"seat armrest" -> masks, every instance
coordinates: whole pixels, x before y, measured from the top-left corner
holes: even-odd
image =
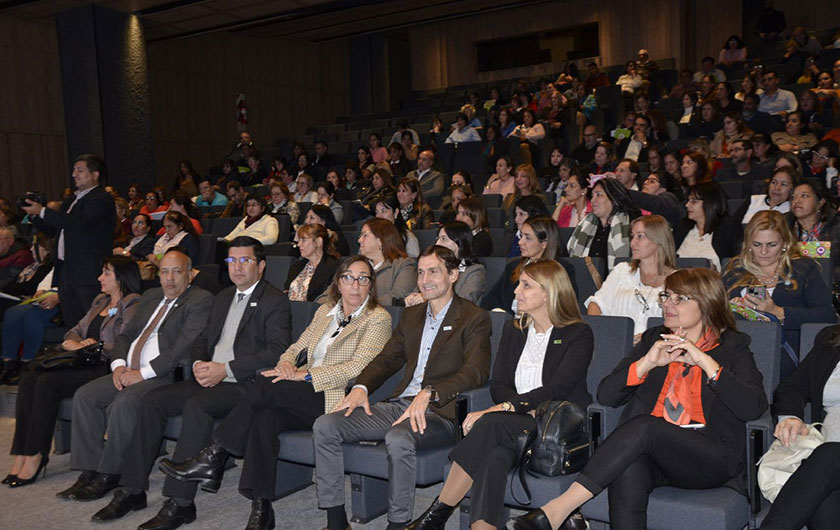
[[[458,402],[465,402],[466,409],[467,413],[487,409],[495,404],[490,393],[489,385],[486,384],[479,388],[462,392],[457,397]]]
[[[773,441],[774,424],[769,412],[765,412],[760,418],[746,423],[746,439],[747,491],[751,510],[754,515],[761,510],[763,498],[757,483],[758,462],[769,448]]]

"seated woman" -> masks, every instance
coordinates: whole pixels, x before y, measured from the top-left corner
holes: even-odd
[[[375,163],[370,149],[368,146],[362,145],[357,149],[357,158],[358,164],[353,167],[357,167],[358,179],[359,180],[366,178],[370,178],[375,168]],[[353,181],[345,176],[349,185]],[[366,172],[368,176],[364,176]]]
[[[139,212],[142,207],[145,206],[144,197],[145,197],[139,184],[135,183],[130,183],[127,194],[130,212]]]
[[[473,193],[470,184],[454,184],[450,189],[448,197],[445,197],[445,203],[448,198],[448,203],[441,214],[438,220],[440,224],[447,224],[454,221],[458,211],[458,207],[461,202],[472,197]],[[455,178],[453,175],[453,183]]]
[[[24,486],[35,482],[39,472],[47,466],[60,402],[67,397],[71,397],[78,388],[90,381],[108,373],[109,369],[107,359],[116,339],[133,316],[140,298],[141,281],[136,261],[124,256],[110,256],[105,259],[99,281],[102,293],[95,298],[88,313],[71,329],[66,333],[61,346],[64,350],[73,351],[101,342],[103,346],[103,363],[97,366],[50,371],[28,370],[21,377],[16,404],[16,421],[11,453],[15,457],[9,478],[10,487]]]
[[[606,261],[609,269],[613,268],[616,258],[630,258],[630,250],[631,220],[640,216],[640,211],[633,203],[623,185],[614,179],[604,178],[597,181],[592,187],[591,198],[592,211],[578,224],[567,242],[568,254],[573,257],[600,257]]]
[[[400,207],[397,222],[405,225],[408,230],[421,230],[430,228],[434,221],[432,210],[430,206],[424,202],[422,189],[418,179],[411,177],[404,177],[399,181],[396,194]]]
[[[723,258],[728,258],[737,254],[741,231],[740,225],[728,212],[727,200],[723,191],[716,182],[709,182],[691,186],[686,204],[687,217],[674,229],[674,237],[678,256],[685,257],[705,258],[709,259],[714,269],[720,271]]]
[[[480,198],[476,197],[470,197],[459,202],[455,219],[468,225],[472,231],[473,239],[472,245],[475,254],[478,258],[492,256],[494,246],[489,233],[489,225],[487,217],[487,212]]]
[[[359,238],[359,246],[360,254],[367,258],[373,266],[375,277],[377,301],[382,305],[395,305],[395,302],[403,301],[408,295],[416,290],[417,283],[416,260],[407,256],[402,239],[393,223],[383,219],[370,219],[364,223]]]
[[[394,224],[401,236],[405,245],[407,255],[412,258],[417,259],[420,253],[419,242],[413,232],[407,228],[405,223],[396,221],[399,219],[400,204],[395,194],[391,193],[378,195],[378,200],[374,206],[376,218],[388,220]]]
[[[478,305],[487,287],[486,274],[484,265],[477,263],[472,247],[472,233],[469,227],[464,222],[456,221],[440,228],[435,244],[450,249],[460,261],[458,279],[454,286],[455,293],[460,297]],[[421,293],[412,293],[405,298],[406,307],[426,302]]]
[[[792,345],[799,345],[799,331],[802,324],[812,322],[836,322],[837,317],[831,302],[831,289],[826,286],[820,273],[819,265],[812,259],[803,256],[782,215],[773,211],[764,211],[755,215],[745,230],[743,246],[739,254],[730,261],[722,277],[732,302],[746,309],[760,312],[765,316],[781,322],[783,331],[783,340]],[[787,355],[783,352],[781,363],[781,381],[793,371],[796,361],[789,356],[796,352],[790,351]]]
[[[124,247],[116,247],[112,250],[114,255],[130,256],[137,261],[141,261],[146,260],[146,256],[153,252],[156,239],[151,232],[152,224],[151,218],[147,214],[139,213],[134,217],[131,227],[133,236]]]
[[[746,63],[747,57],[747,48],[740,37],[738,35],[732,34],[727,40],[723,48],[719,51],[718,66],[723,69],[728,73],[737,65]]]
[[[255,193],[249,193],[245,200],[245,216],[228,235],[223,238],[228,243],[237,237],[242,236],[250,236],[259,241],[264,245],[272,245],[277,242],[279,234],[279,225],[277,219],[266,212],[266,203],[263,197]]]
[[[615,148],[612,143],[604,141],[599,141],[595,149],[593,161],[589,164],[588,169],[590,174],[598,175],[614,171],[616,166],[615,155]]]
[[[337,223],[340,225],[343,219],[343,207],[335,200],[336,190],[333,184],[327,181],[317,183],[316,188],[318,199],[318,203],[329,207],[332,211]]]
[[[758,530],[797,530],[806,526],[810,530],[829,530],[835,528],[840,518],[840,485],[836,482],[840,474],[840,428],[838,402],[836,398],[840,385],[838,378],[838,362],[840,358],[840,326],[832,326],[821,331],[815,339],[813,348],[789,378],[783,381],[775,391],[771,412],[778,421],[773,435],[787,448],[798,436],[807,434],[808,428],[804,422],[806,405],[811,405],[811,421],[823,423],[821,431],[825,438],[825,443],[816,448],[809,458],[804,460],[782,488]]]
[[[520,459],[517,442],[518,432],[535,430],[537,426],[531,413],[539,403],[550,400],[570,401],[585,409],[592,400],[586,386],[586,375],[593,353],[594,343],[592,331],[582,320],[570,279],[563,267],[553,261],[545,260],[526,265],[521,274],[521,282],[516,291],[517,300],[524,317],[506,323],[503,329],[490,386],[491,395],[496,404],[486,409],[469,413],[462,425],[464,437],[449,455],[453,463],[439,496],[421,517],[405,528],[413,530],[443,529],[445,522],[468,491],[472,490],[470,516],[472,528],[501,528],[507,476]]]
[[[294,202],[298,203],[303,202],[309,202],[314,204],[318,202],[317,192],[313,188],[313,178],[307,173],[302,173],[297,177],[294,198]]]
[[[754,133],[745,122],[740,111],[733,111],[725,114],[722,123],[723,127],[715,133],[710,144],[711,153],[718,158],[731,158],[729,150],[732,143],[737,140],[751,139]]]
[[[625,69],[625,73],[619,77],[615,84],[621,87],[621,91],[623,95],[631,95],[642,87],[642,78],[636,71],[636,63],[633,61],[627,61]]]
[[[332,169],[326,173],[326,181],[331,183],[334,187],[335,191],[334,197],[336,201],[350,200],[351,196],[347,189],[345,177],[339,171]]]
[[[168,210],[170,204],[161,202],[156,191],[153,190],[146,193],[144,205],[140,208],[140,212],[150,216],[154,213],[164,212]]]
[[[495,166],[496,171],[489,179],[483,191],[484,195],[493,194],[501,194],[503,199],[508,195],[515,192],[514,178],[512,173],[513,169],[513,164],[512,159],[508,156],[503,156],[498,158]]]
[[[333,410],[344,397],[346,387],[383,348],[391,335],[391,319],[389,313],[378,304],[371,266],[363,256],[354,256],[344,260],[336,271],[327,300],[316,312],[311,322],[297,341],[286,350],[274,368],[263,372],[212,434],[212,443],[194,457],[182,463],[163,461],[169,469],[191,469],[195,466],[207,467],[207,457],[214,464],[219,464],[219,469],[213,468],[214,475],[221,481],[228,454],[244,456],[244,466],[239,485],[240,493],[253,501],[253,510],[259,509],[273,528],[275,520],[271,502],[275,497],[277,455],[280,449],[279,435],[284,431],[310,429],[318,417]],[[305,351],[307,361],[301,366],[296,366],[296,358]],[[252,521],[258,519],[252,510]]]
[[[494,255],[502,257],[516,257],[520,256],[520,250],[519,243],[521,236],[521,228],[523,223],[531,217],[539,215],[548,215],[548,211],[544,201],[535,196],[527,196],[519,199],[514,205],[512,219],[507,219],[505,229],[503,240],[495,244],[496,251]]]
[[[173,211],[181,213],[189,219],[197,236],[202,234],[203,230],[199,221],[196,219],[202,216],[192,201],[191,197],[181,190],[177,190],[170,200],[168,211]],[[156,235],[160,236],[164,234],[164,229],[160,228]]]
[[[395,192],[392,176],[388,167],[378,167],[372,175],[369,187],[359,194],[358,199],[372,214],[373,210],[372,206],[377,199],[378,195],[389,192]]]
[[[330,233],[330,237],[334,242],[335,248],[340,256],[345,256],[349,255],[349,245],[333,215],[331,210],[326,206],[319,204],[314,204],[308,211],[305,218],[305,224],[318,224],[326,227]]]
[[[301,259],[291,265],[283,289],[288,295],[289,301],[315,301],[328,287],[338,266],[338,255],[330,238],[329,231],[323,226],[318,224],[302,225],[297,231],[297,242],[300,253]]]
[[[555,173],[551,176],[545,190],[546,195],[557,205],[561,202],[563,192],[570,176],[572,172],[578,172],[578,164],[576,160],[570,156],[562,158],[552,170]],[[556,156],[556,148],[552,153],[552,159]]]
[[[785,132],[774,132],[771,136],[773,143],[783,152],[795,151],[797,152],[804,149],[809,149],[819,142],[818,138],[812,133],[804,131],[805,121],[804,114],[799,110],[795,110],[786,115],[785,122]]]
[[[501,131],[499,126],[492,124],[486,128],[486,138],[482,145],[481,154],[485,160],[485,165],[489,173],[495,169],[496,163],[500,157],[507,155],[509,153],[509,149],[506,137]],[[516,123],[511,123],[510,131]],[[504,115],[509,117],[509,113]]]
[[[821,241],[830,241],[832,248],[840,248],[840,217],[830,204],[827,190],[811,181],[803,180],[794,188],[791,200],[791,211],[784,215],[795,240],[801,243],[813,243]],[[835,285],[840,283],[840,259],[835,259],[833,276]]]
[[[459,112],[456,119],[455,126],[444,142],[448,144],[454,144],[470,142],[481,142],[481,137],[477,130],[471,125],[468,117],[464,112]]]
[[[35,235],[30,250],[33,258],[32,262],[20,271],[14,281],[8,283],[2,288],[2,293],[22,300],[34,296],[40,283],[53,270],[53,260],[51,255],[54,239],[40,232]],[[4,321],[3,316],[6,310],[18,304],[19,300],[8,298],[0,298],[0,322]],[[3,378],[0,374],[0,385]]]
[[[290,193],[286,184],[279,182],[274,182],[270,188],[270,201],[267,205],[269,215],[289,215],[291,223],[294,227],[298,223],[300,211],[293,199],[293,194]]]
[[[840,167],[840,154],[837,143],[831,140],[825,140],[815,145],[812,149],[809,163],[804,166],[804,177],[816,179],[831,189],[832,194],[838,194],[836,174],[834,171]],[[835,177],[828,177],[829,172],[834,173]]]
[[[769,184],[767,193],[752,195],[749,201],[745,201],[739,209],[735,212],[733,217],[741,224],[747,224],[758,211],[773,210],[784,214],[790,211],[790,201],[792,193],[799,181],[794,169],[790,167],[781,167],[774,170]]]
[[[193,263],[197,263],[199,246],[197,236],[194,231],[192,224],[187,216],[175,211],[168,211],[164,217],[163,226],[165,232],[156,242],[151,253],[146,256],[147,260],[156,266],[159,266],[160,261],[168,249],[179,245],[183,250],[185,254],[189,256]]]
[[[528,196],[532,196],[546,202],[546,196],[541,190],[540,182],[537,178],[535,168],[530,164],[520,164],[515,171],[514,183],[515,189],[514,193],[508,195],[503,201],[502,207],[505,211],[506,222],[510,226],[514,211],[514,206],[519,199]]]
[[[488,290],[482,301],[481,306],[488,310],[500,309],[514,315],[518,314],[518,303],[515,292],[520,280],[520,276],[524,267],[531,263],[547,260],[555,260],[561,248],[559,231],[554,220],[547,215],[538,215],[528,218],[522,225],[521,232],[522,236],[519,242],[521,257],[509,261],[502,274],[496,281],[492,288]],[[574,278],[574,270],[566,264],[562,264],[570,278]]]
[[[589,198],[589,183],[587,178],[583,176],[581,171],[576,170],[571,172],[568,178],[563,192],[563,196],[559,202],[552,215],[560,228],[576,227],[592,210],[591,204]]]
[[[631,261],[621,263],[615,266],[606,278],[598,291],[584,302],[588,315],[626,316],[634,320],[634,343],[637,343],[648,326],[648,318],[662,316],[662,310],[656,303],[658,293],[663,290],[666,277],[676,269],[675,247],[670,226],[664,218],[658,215],[637,217],[631,224]]]
[[[546,137],[546,132],[544,127],[538,120],[536,112],[530,108],[526,108],[523,112],[523,123],[519,125],[510,133],[509,137],[518,137],[520,141],[520,147],[523,154],[528,162],[539,160],[539,152],[538,141]]]
[[[386,160],[388,156],[387,149],[382,144],[381,135],[377,133],[371,133],[369,136],[369,151],[373,164],[377,164]]]
[[[693,489],[714,488],[729,484],[741,491],[746,489],[745,423],[759,417],[768,406],[761,375],[754,362],[749,337],[735,329],[735,322],[727,307],[726,294],[717,274],[711,270],[698,268],[677,271],[666,278],[664,291],[658,296],[665,318],[664,325],[645,331],[641,341],[600,384],[597,393],[599,402],[611,407],[624,406],[618,426],[598,448],[572,485],[561,495],[540,508],[509,521],[506,528],[518,530],[546,530],[560,526],[575,509],[608,488],[610,521],[621,523],[621,528],[647,529],[647,507],[650,490],[665,486]]]

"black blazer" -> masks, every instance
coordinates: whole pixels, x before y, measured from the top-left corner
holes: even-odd
[[[552,400],[567,400],[585,408],[593,401],[586,387],[586,374],[593,355],[594,337],[590,327],[584,323],[575,323],[559,328],[553,328],[546,350],[543,365],[542,379],[543,385],[524,394],[517,394],[515,382],[516,370],[527,339],[528,329],[517,329],[514,321],[508,321],[504,325],[491,381],[490,390],[495,403],[508,402],[513,404],[516,412],[527,412],[534,409],[542,402]]]
[[[619,160],[625,158],[625,154],[630,144],[632,137],[622,139],[619,143],[616,148],[616,158]],[[648,141],[646,141],[639,153],[637,161],[641,163],[647,162],[649,145]]]
[[[487,230],[482,230],[473,236],[473,250],[476,257],[487,257],[493,255],[493,242]],[[446,224],[445,222],[440,224]]]
[[[795,416],[805,421],[805,405],[811,403],[811,422],[822,422],[826,414],[823,404],[823,394],[826,383],[840,359],[840,345],[832,344],[840,331],[840,324],[822,329],[815,339],[813,349],[788,378],[780,384],[775,392],[771,412],[776,420],[781,416]]]
[[[735,330],[726,330],[722,335],[718,347],[707,352],[723,369],[714,387],[705,383],[705,377],[701,389],[701,398],[708,434],[729,449],[725,453],[731,475],[738,478],[737,485],[741,490],[745,490],[745,423],[761,416],[768,407],[761,373],[756,367],[750,347],[750,337]],[[600,382],[596,396],[600,403],[612,407],[624,406],[620,419],[620,425],[636,416],[650,414],[654,409],[668,372],[668,366],[657,367],[650,371],[642,384],[635,386],[626,385],[630,366],[645,355],[661,334],[671,332],[662,325],[647,330],[629,355],[620,361],[616,368]]]
[[[712,246],[721,261],[725,258],[730,258],[736,255],[740,252],[740,247],[743,229],[734,217],[727,215],[722,218],[718,227],[714,231],[712,235]],[[690,231],[695,225],[693,221],[686,218],[674,227],[674,232],[675,248],[679,249],[683,241]]]
[[[316,268],[308,286],[307,295],[307,301],[313,301],[329,287],[339,263],[335,258],[325,253]],[[288,292],[291,282],[296,278],[308,263],[308,259],[302,258],[291,265],[284,286],[284,292]]]
[[[510,260],[505,267],[504,271],[490,290],[486,292],[482,300],[481,307],[488,310],[499,308],[503,309],[508,313],[513,314],[511,306],[515,296],[514,292],[519,282],[512,282],[511,277],[517,265],[523,258],[519,257]],[[565,262],[559,262],[564,268],[569,276],[577,297],[577,286],[575,280],[575,267],[569,263]]]
[[[259,281],[247,302],[248,304],[239,323],[234,341],[234,358],[229,364],[231,371],[238,382],[242,382],[254,376],[256,370],[266,367],[273,367],[291,343],[291,315],[290,304],[286,296],[263,279]],[[214,348],[220,339],[228,313],[237,290],[235,285],[225,289],[216,296],[209,318],[203,330],[196,340],[192,349],[192,361],[212,361]]]
[[[130,253],[132,258],[138,261],[145,261],[148,255],[154,251],[154,246],[156,242],[156,238],[152,232],[150,232],[139,242],[131,248]]]
[[[672,226],[677,226],[686,215],[683,203],[679,200],[675,194],[666,191],[658,195],[653,195],[639,191],[631,190],[627,190],[634,204],[638,207],[649,211],[654,214],[660,215],[666,219]]]

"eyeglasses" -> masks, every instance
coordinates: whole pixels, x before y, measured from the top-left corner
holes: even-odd
[[[371,277],[363,275],[358,277],[354,277],[353,275],[348,273],[349,274],[343,274],[340,278],[341,282],[346,285],[349,286],[356,282],[361,286],[365,286],[369,285],[371,281]]]
[[[242,257],[236,258],[232,257],[228,257],[223,260],[228,264],[232,264],[237,262],[243,264],[247,263],[250,264],[254,263],[258,261],[256,258],[246,257]]]
[[[816,151],[814,151],[813,154],[814,157],[823,160],[828,160],[829,158],[829,156],[821,153],[822,152]]]
[[[645,312],[649,311],[650,307],[646,299],[638,288],[634,290],[634,292],[636,300],[641,304],[643,305],[644,309]]]
[[[669,294],[666,292],[659,292],[658,295],[658,302],[660,306],[663,306],[666,302],[670,301],[672,305],[676,306],[685,301],[693,300],[692,296],[677,294],[675,293]]]
[[[146,196],[145,199],[146,201],[150,201],[157,200],[157,197],[152,195],[150,196]]]

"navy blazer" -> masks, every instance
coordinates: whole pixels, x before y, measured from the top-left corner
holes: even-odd
[[[527,340],[528,329],[517,329],[515,321],[508,321],[504,325],[491,381],[490,390],[495,403],[508,402],[513,404],[516,412],[527,412],[534,409],[542,402],[551,400],[570,401],[585,409],[592,402],[592,398],[586,387],[587,371],[593,355],[594,337],[591,328],[585,323],[575,323],[562,327],[554,327],[547,346],[543,363],[542,380],[543,385],[523,394],[517,392],[515,381],[516,370]]]

